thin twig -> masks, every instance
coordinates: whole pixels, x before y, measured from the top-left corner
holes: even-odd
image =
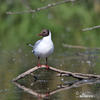
[[[60,1],[55,3],[49,4],[45,6],[35,9],[31,10],[27,10],[18,12],[6,12],[6,14],[12,14],[10,15],[15,14],[20,14],[29,13],[33,13],[37,12],[41,10],[45,10],[45,9],[49,8],[62,4],[70,2],[74,2],[76,0],[62,0],[64,1]]]
[[[88,49],[88,47],[76,45],[72,45],[66,44],[63,43],[63,45],[62,43],[63,47],[72,48],[84,49]]]
[[[81,30],[83,31],[89,31],[95,29],[100,28],[100,25],[96,26],[94,26],[89,28],[85,28]]]
[[[70,76],[74,78],[81,79],[85,79],[96,78],[100,78],[100,75],[89,74],[75,73],[67,71],[59,70],[61,69],[54,68],[50,66],[48,70],[51,70],[55,72],[59,73],[61,74],[57,76],[59,76],[63,75],[64,76]],[[46,68],[46,66],[45,65],[41,65],[41,67],[37,67],[37,66],[33,68],[32,68],[25,72],[21,74],[14,79],[12,80],[15,81],[16,81],[26,76],[27,75],[28,75],[33,72],[41,68]]]

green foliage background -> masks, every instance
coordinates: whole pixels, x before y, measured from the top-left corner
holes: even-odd
[[[32,14],[11,15],[7,15],[6,12],[9,11],[18,11],[29,10],[25,5],[26,1],[23,5],[23,2],[21,1],[15,1],[11,0],[6,2],[5,1],[1,1],[1,5],[0,7],[1,11],[0,18],[0,39],[3,44],[2,45],[3,47],[10,50],[17,47],[18,46],[25,45],[22,43],[38,40],[35,38],[37,38],[36,34],[40,32],[42,28],[47,28],[51,30],[54,36],[53,38],[55,38],[54,41],[57,41],[58,38],[60,43],[60,40],[64,40],[64,42],[71,44],[79,44],[95,46],[95,45],[99,46],[99,44],[97,40],[99,40],[99,36],[98,31],[99,33],[100,29],[91,31],[83,32],[80,30],[87,27],[95,26],[93,25],[99,25],[100,21],[99,19],[100,15],[100,13],[95,12],[94,3],[93,1],[89,0],[86,1],[78,0],[73,4],[72,3],[68,3],[64,4],[51,8]],[[51,3],[54,1],[50,0],[33,0],[35,1],[30,0],[29,3],[31,8],[33,9],[44,6],[49,3]]]

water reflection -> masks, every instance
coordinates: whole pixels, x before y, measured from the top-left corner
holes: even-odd
[[[75,78],[70,77],[68,76],[66,77],[62,75],[59,76],[61,77],[57,77],[58,76],[56,71],[54,71],[55,68],[52,69],[54,70],[50,70],[52,68],[51,66],[49,70],[40,68],[36,67],[33,68],[29,70],[24,73],[23,73],[18,76],[13,80],[17,82],[13,82],[17,87],[23,90],[25,91],[23,92],[29,93],[26,95],[30,94],[34,97],[35,97],[40,100],[41,99],[51,99],[52,97],[52,100],[56,98],[53,96],[57,96],[58,98],[58,94],[62,96],[62,93],[68,91],[69,91],[72,89],[76,90],[74,92],[75,95],[72,97],[79,98],[96,98],[96,94],[92,93],[92,90],[88,90],[91,87],[89,86],[92,86],[100,84],[100,78],[95,78],[83,79],[79,80]],[[81,88],[83,89],[84,87],[84,85],[87,90],[87,91],[84,92],[84,91],[79,92],[79,88],[82,89]],[[43,64],[44,68],[46,67]],[[54,78],[55,77],[56,77],[55,81]],[[65,95],[64,95],[65,97],[67,96]],[[54,77],[50,77],[53,76],[54,76]],[[22,76],[24,77],[21,77]]]
[[[100,95],[99,97],[100,89],[100,84],[99,80],[93,80],[93,82],[84,80],[85,81],[80,81],[79,83],[73,79],[68,78],[64,77],[56,77],[55,73],[49,70],[50,71],[43,69],[36,71],[35,73],[27,76],[26,78],[19,81],[18,80],[18,84],[25,87],[26,88],[30,89],[36,93],[43,94],[44,98],[44,99],[59,100],[70,99],[72,100],[77,99],[81,100],[83,98],[84,100],[84,98],[92,100],[92,99],[96,100],[100,100]],[[9,97],[9,99],[13,99],[23,97],[24,99],[27,98],[27,100],[35,99],[36,100],[37,96],[30,95],[29,93],[25,92],[24,92],[18,88],[16,88],[16,86],[11,84],[11,80],[19,74],[22,73],[27,70],[34,66],[31,61],[25,58],[30,58],[29,55],[25,57],[24,55],[25,53],[18,55],[19,54],[14,55],[11,53],[12,55],[9,57],[10,54],[7,51],[6,53],[2,53],[3,55],[1,60],[5,58],[3,57],[8,57],[9,59],[9,61],[8,62],[4,64],[3,61],[1,64],[5,66],[0,70],[1,72],[0,78],[1,76],[0,85],[0,98],[3,100],[5,100],[8,95]],[[100,72],[99,67],[100,63],[99,58],[100,60],[99,54],[100,56],[99,50],[95,51],[95,55],[94,52],[92,55],[92,50],[87,52],[88,51],[80,50],[74,50],[70,49],[66,52],[55,55],[52,57],[50,57],[49,62],[54,67],[64,70],[69,70],[67,71],[86,73],[99,74]],[[34,61],[34,65],[35,63],[34,59],[32,56],[32,61]],[[20,63],[20,59],[23,59],[22,63],[21,61]],[[49,95],[47,95],[51,92],[53,92]],[[23,69],[20,71],[18,70]],[[37,79],[33,78],[36,77]],[[22,54],[23,57],[21,57]],[[57,90],[57,92],[54,91]],[[28,66],[30,65],[30,67]],[[54,58],[56,59],[53,59]],[[22,94],[24,95],[21,95]],[[10,95],[12,96],[9,96]]]
[[[87,84],[91,85],[94,84],[98,84],[99,83],[100,85],[100,78],[99,80],[97,79],[93,79],[89,80],[79,80],[81,81],[77,80],[72,81],[68,82],[65,82],[62,84],[57,85],[55,89],[51,91],[51,90],[46,91],[48,92],[42,93],[40,92],[41,90],[40,88],[39,92],[36,92],[37,91],[31,88],[29,88],[17,82],[13,82],[17,87],[32,95],[38,98],[38,99],[43,98],[50,98],[50,96],[55,94],[59,92],[61,92],[65,90],[70,90],[68,89],[80,87],[83,85],[83,86]],[[80,94],[77,92],[76,93],[76,97],[83,98],[95,98],[95,95],[90,92],[88,92]],[[41,82],[40,83],[41,85]]]

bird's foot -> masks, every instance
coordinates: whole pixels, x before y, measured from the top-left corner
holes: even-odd
[[[46,65],[46,68],[49,69],[49,67],[50,66]]]
[[[49,95],[49,93],[46,93],[46,97],[50,96]]]
[[[41,67],[41,65],[39,64],[36,66]]]

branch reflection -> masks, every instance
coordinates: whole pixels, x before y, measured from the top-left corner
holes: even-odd
[[[13,82],[17,87],[32,95],[37,97],[38,98],[46,98],[58,92],[59,92],[73,88],[76,88],[82,86],[82,85],[91,84],[99,83],[100,85],[100,79],[92,79],[88,80],[76,80],[72,81],[68,82],[70,81],[65,82],[62,84],[57,85],[57,88],[51,91],[50,90],[46,93],[41,94],[43,93],[39,93],[30,88],[24,87],[26,86],[19,84],[21,83],[15,82]]]

